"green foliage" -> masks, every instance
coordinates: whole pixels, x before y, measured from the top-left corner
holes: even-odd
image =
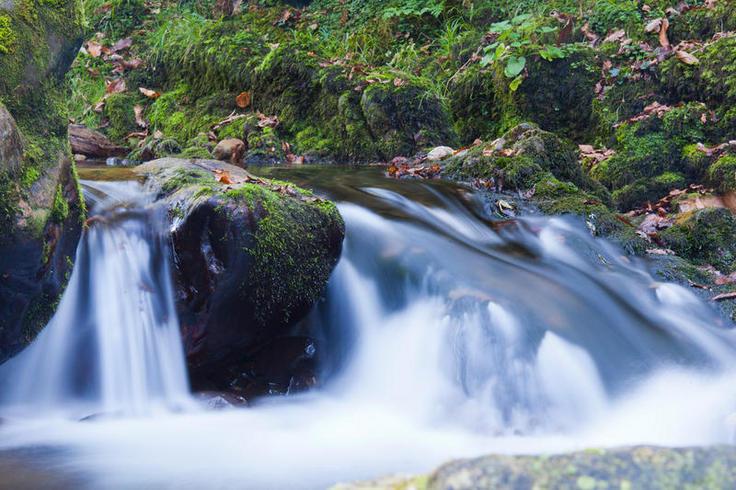
[[[130,34],[134,29],[139,27],[146,14],[146,2],[143,0],[84,0],[86,11],[90,17],[91,28],[95,31],[103,32],[115,40]]]
[[[527,64],[525,54],[536,54],[547,61],[564,58],[566,54],[566,48],[543,42],[545,38],[551,39],[548,35],[556,32],[559,28],[547,25],[529,14],[525,14],[491,25],[490,32],[497,34],[496,40],[483,48],[484,55],[480,61],[481,67],[497,63],[504,65],[503,72],[506,77],[514,79],[509,85],[510,91],[516,91],[524,79],[521,75]]]
[[[592,30],[600,35],[604,35],[617,28],[623,28],[627,30],[635,26],[639,27],[643,23],[642,18],[638,8],[638,2],[635,0],[601,0],[593,3],[593,9],[588,19]]]
[[[15,47],[16,37],[12,27],[12,19],[8,15],[2,14],[0,17],[0,54],[7,54]]]
[[[441,15],[445,7],[444,0],[406,0],[384,8],[383,15],[383,19],[414,17],[421,17],[425,15],[430,15],[436,18]]]

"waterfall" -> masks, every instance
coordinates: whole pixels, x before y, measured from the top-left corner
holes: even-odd
[[[75,267],[64,295],[53,318],[30,347],[2,367],[2,374],[6,382],[1,393],[6,412],[36,415],[54,412],[73,416],[96,415],[138,415],[161,409],[178,409],[188,403],[188,384],[173,297],[169,252],[162,216],[146,207],[151,199],[137,182],[107,183],[88,182],[85,186],[92,205],[93,222],[83,237],[78,248]]]
[[[321,387],[305,394],[262,400],[247,408],[216,411],[178,409],[190,403],[173,301],[168,245],[163,237],[161,217],[151,211],[145,194],[137,184],[90,184],[87,189],[107,197],[96,202],[94,212],[100,217],[81,242],[75,271],[54,319],[28,349],[0,369],[7,382],[0,390],[14,418],[0,427],[0,453],[31,447],[53,447],[66,466],[54,468],[54,476],[72,475],[91,488],[323,488],[341,480],[355,480],[402,472],[424,472],[449,459],[492,453],[549,453],[601,446],[646,444],[691,445],[732,443],[736,405],[736,337],[712,308],[687,288],[658,281],[643,262],[625,255],[607,241],[593,238],[583,221],[561,217],[538,217],[492,222],[487,219],[487,203],[465,189],[441,183],[395,181],[350,169],[313,185],[337,200],[347,228],[343,255],[320,302],[298,328],[314,337],[322,363]],[[154,417],[108,417],[82,424],[68,418],[28,422],[19,417],[56,411],[70,414],[108,413]],[[316,170],[320,180],[335,169]]]

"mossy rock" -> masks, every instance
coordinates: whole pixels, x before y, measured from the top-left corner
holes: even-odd
[[[444,465],[431,475],[426,485],[427,490],[451,489],[460,490],[482,488],[505,490],[524,488],[587,489],[610,488],[642,488],[654,489],[677,488],[692,490],[699,489],[722,489],[736,487],[736,451],[727,445],[713,447],[680,449],[647,447],[589,450],[567,454],[547,456],[512,456],[494,455],[475,459],[455,461]]]
[[[341,252],[344,224],[335,205],[289,184],[256,178],[240,168],[210,160],[161,159],[137,167],[137,171],[159,190],[158,203],[166,209],[171,220],[180,316],[190,368],[193,375],[220,389],[227,389],[231,378],[229,367],[241,364],[253,349],[280,336],[288,334],[288,329],[304,316],[321,296]],[[215,172],[227,171],[234,184],[224,185],[215,179]]]
[[[445,167],[445,173],[458,179],[477,178],[502,178],[508,187],[514,189],[529,189],[539,176],[548,172],[561,181],[569,181],[576,185],[600,194],[603,200],[608,200],[606,190],[585,175],[579,162],[577,149],[570,141],[560,138],[553,133],[540,129],[536,124],[523,123],[511,129],[500,138],[488,144],[476,146],[449,159]]]
[[[680,255],[700,265],[712,265],[722,272],[729,273],[736,270],[736,243],[733,239],[736,234],[736,217],[726,208],[708,208],[687,213],[679,217],[674,225],[660,233],[661,240],[670,248]]]
[[[731,192],[736,190],[736,155],[728,154],[724,154],[719,158],[708,168],[707,175],[709,184],[722,193]]]
[[[34,0],[6,1],[0,3],[0,103],[14,130],[3,135],[3,145],[14,139],[20,139],[20,161],[16,144],[12,153],[2,152],[0,164],[0,222],[4,230],[0,243],[0,270],[4,274],[0,286],[0,362],[19,351],[33,339],[50,318],[69,278],[85,212],[85,207],[74,166],[71,162],[67,136],[67,121],[63,111],[64,90],[62,79],[80,47],[83,21],[81,1]]]
[[[720,137],[733,137],[736,133],[736,119],[728,115],[736,103],[736,59],[733,55],[736,50],[736,36],[729,34],[705,46],[695,54],[700,62],[691,66],[681,62],[674,55],[660,65],[661,90],[674,102],[683,101],[698,101],[706,103],[709,109],[714,110],[720,121],[717,125],[721,133]]]
[[[362,112],[376,147],[377,154],[386,160],[398,155],[411,156],[420,149],[442,144],[453,144],[455,140],[447,114],[438,100],[420,87],[410,84],[398,87],[388,83],[379,83],[368,86],[364,91],[360,101]]]
[[[527,57],[527,77],[516,91],[510,88],[511,80],[504,75],[502,66],[482,68],[477,65],[471,66],[454,77],[449,92],[450,103],[457,129],[464,143],[469,143],[478,138],[493,138],[524,121],[533,121],[544,129],[575,139],[584,137],[591,132],[592,111],[595,85],[599,69],[595,54],[592,49],[581,45],[569,51],[565,58],[547,61],[536,55]]]
[[[715,2],[713,8],[696,8],[690,9],[675,18],[671,23],[668,33],[670,40],[674,45],[682,41],[687,41],[695,39],[706,41],[710,40],[714,35],[720,32],[728,32],[736,30],[736,11],[726,2]]]

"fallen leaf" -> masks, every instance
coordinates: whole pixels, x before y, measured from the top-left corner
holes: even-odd
[[[126,50],[132,46],[133,42],[131,38],[125,38],[118,41],[110,48],[110,52],[112,53],[116,53],[120,51]]]
[[[138,58],[134,58],[132,59],[123,61],[123,67],[129,70],[134,70],[140,68],[144,64],[143,60],[142,60]]]
[[[221,172],[216,172],[216,176],[215,177],[217,181],[221,183],[226,185],[230,185],[234,183],[231,178],[230,173],[227,171],[219,171]]]
[[[395,78],[393,81],[394,86],[397,87],[401,87],[405,85],[406,84],[405,80],[404,80],[400,78]]]
[[[663,48],[668,49],[671,47],[669,40],[668,41],[667,31],[669,27],[669,21],[664,17],[661,22],[661,26],[659,32],[659,40],[660,44]]]
[[[711,298],[711,301],[721,301],[733,299],[736,299],[736,292],[728,292],[730,293],[725,293],[719,294]]]
[[[604,40],[603,42],[615,42],[624,40],[626,36],[626,32],[623,30],[616,30],[608,35]]]
[[[134,109],[135,119],[137,125],[142,128],[147,128],[148,124],[143,117],[144,108],[140,105],[135,105],[133,109]]]
[[[86,47],[87,51],[93,58],[97,58],[101,56],[102,50],[102,46],[101,44],[94,41],[88,41]]]
[[[259,112],[258,111],[257,116],[259,119],[258,126],[262,128],[267,127],[274,128],[279,125],[279,120],[277,116],[267,116]]]
[[[121,78],[111,80],[106,82],[106,93],[109,94],[121,93],[127,90],[125,79]]]
[[[140,93],[149,98],[154,100],[160,97],[161,94],[159,92],[145,88],[141,87],[139,89]]]
[[[693,55],[685,51],[679,50],[675,52],[675,54],[678,60],[688,65],[695,65],[700,63],[699,59]]]
[[[252,92],[248,91],[244,91],[239,94],[236,98],[236,104],[238,108],[244,109],[248,108],[251,104],[252,96]]]

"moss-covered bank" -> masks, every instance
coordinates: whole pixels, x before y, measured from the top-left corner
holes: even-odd
[[[49,318],[68,278],[84,214],[84,205],[67,143],[67,125],[63,77],[74,58],[82,40],[84,18],[81,1],[35,0],[8,0],[0,4],[0,118],[5,118],[8,127],[12,126],[11,136],[0,141],[0,145],[14,147],[11,152],[0,152],[0,219],[4,232],[0,240],[0,361],[13,354],[32,339]]]

